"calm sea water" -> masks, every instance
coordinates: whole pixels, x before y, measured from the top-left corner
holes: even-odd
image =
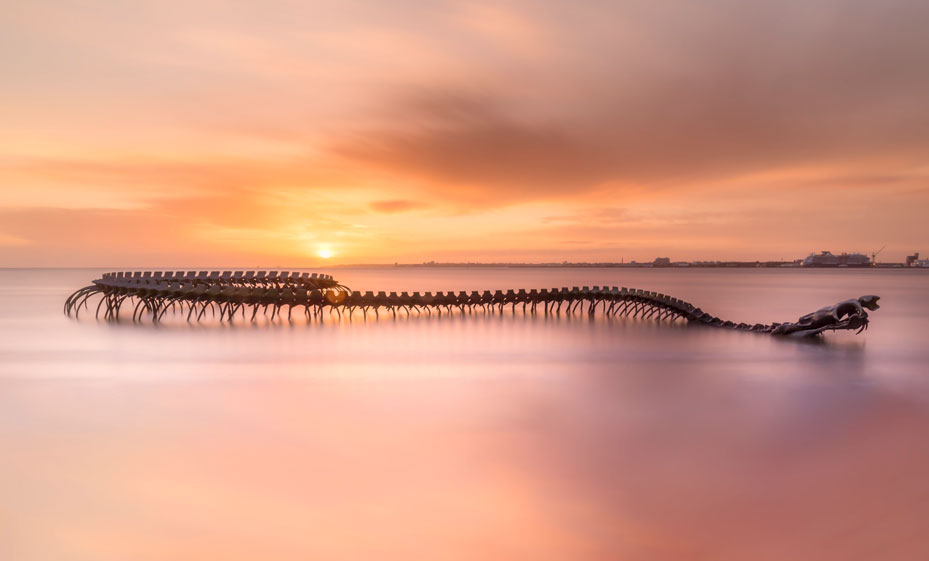
[[[63,317],[63,298],[100,274],[91,270],[0,270],[0,560],[184,560],[427,559],[908,560],[929,558],[929,272],[880,270],[357,269],[327,271],[356,290],[467,290],[617,285],[655,290],[683,298],[722,318],[753,323],[789,320],[839,300],[871,293],[883,296],[868,332],[831,334],[821,344],[781,340],[762,335],[631,321],[515,315],[390,318],[258,326],[115,325]]]

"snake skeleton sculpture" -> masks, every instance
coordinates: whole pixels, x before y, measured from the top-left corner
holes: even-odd
[[[751,325],[722,320],[684,301],[662,294],[636,289],[601,286],[523,290],[419,293],[354,292],[326,274],[267,271],[136,272],[110,272],[70,295],[64,305],[64,313],[78,317],[82,308],[89,311],[93,297],[100,297],[95,307],[95,317],[117,321],[124,307],[130,309],[133,322],[149,318],[156,324],[169,312],[186,315],[187,321],[202,319],[208,311],[222,321],[232,321],[238,313],[254,321],[259,311],[272,320],[286,309],[289,320],[295,308],[302,308],[307,318],[320,317],[326,311],[339,314],[360,310],[366,315],[370,310],[377,316],[380,310],[430,313],[434,310],[451,312],[456,308],[465,313],[479,309],[490,313],[503,312],[508,304],[515,313],[518,304],[524,313],[536,314],[540,306],[545,314],[586,312],[592,317],[597,311],[606,316],[622,316],[694,324],[795,337],[812,337],[831,330],[865,330],[869,323],[867,310],[878,310],[878,296],[870,295],[844,301],[804,316],[795,322]]]

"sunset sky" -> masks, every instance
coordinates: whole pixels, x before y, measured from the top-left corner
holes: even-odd
[[[447,261],[602,261],[672,259],[795,259],[817,250],[869,252],[888,246],[879,260],[902,261],[906,253],[929,253],[929,6],[925,0],[848,1],[818,0],[525,1],[461,2],[398,0],[36,2],[0,0],[0,266],[250,266]]]

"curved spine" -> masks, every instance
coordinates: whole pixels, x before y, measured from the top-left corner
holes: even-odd
[[[329,275],[264,271],[182,272],[127,272],[107,273],[89,285],[74,292],[64,301],[63,312],[78,317],[82,306],[87,308],[90,298],[100,295],[94,314],[106,320],[118,320],[122,306],[127,300],[131,302],[132,320],[138,322],[150,317],[153,323],[159,323],[168,312],[201,322],[208,309],[221,321],[232,322],[240,310],[242,317],[255,321],[259,311],[271,321],[283,318],[283,307],[287,307],[287,320],[291,322],[294,307],[302,307],[308,320],[321,317],[325,309],[341,318],[343,309],[350,315],[357,309],[366,317],[370,310],[378,318],[380,310],[387,310],[396,318],[398,308],[409,316],[412,311],[429,314],[436,312],[471,314],[476,310],[491,314],[504,313],[506,306],[515,315],[518,304],[523,314],[535,314],[539,304],[545,315],[573,314],[586,311],[590,318],[598,313],[606,317],[623,316],[638,319],[672,323],[681,320],[687,323],[767,333],[778,332],[778,324],[736,324],[719,319],[684,301],[663,294],[624,287],[583,287],[434,293],[406,292],[355,292],[339,283]]]

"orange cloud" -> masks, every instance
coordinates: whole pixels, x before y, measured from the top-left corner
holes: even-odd
[[[372,202],[370,206],[374,210],[381,213],[391,213],[406,212],[427,207],[427,204],[419,201],[409,200],[396,199],[392,200],[382,200]]]

